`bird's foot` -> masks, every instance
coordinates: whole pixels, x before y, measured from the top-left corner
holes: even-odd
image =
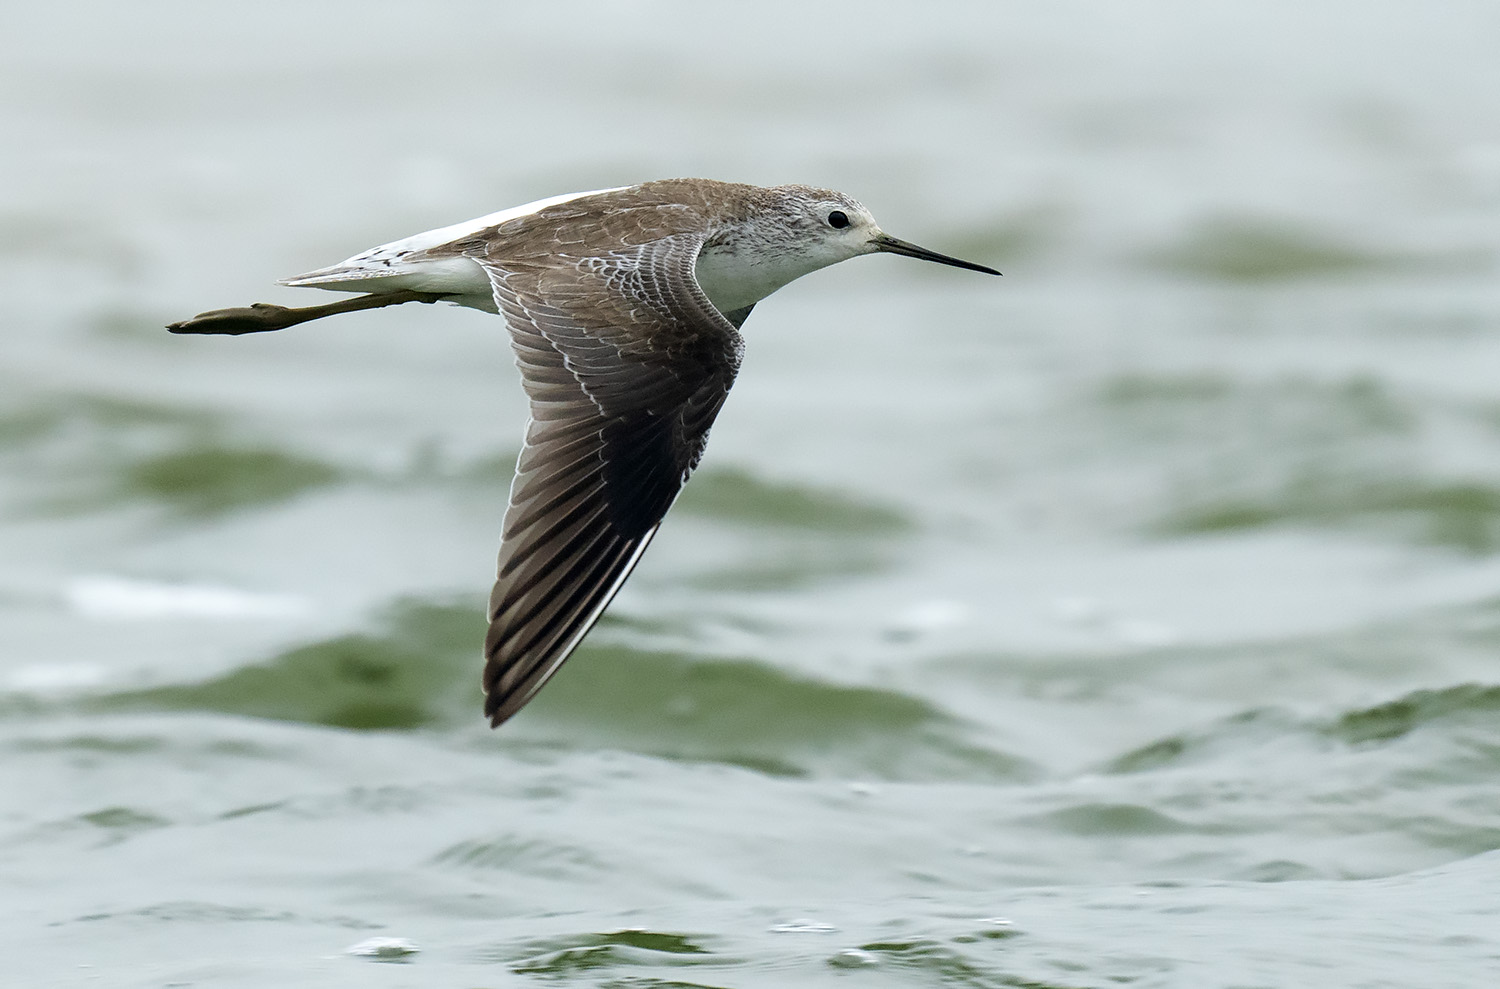
[[[166,328],[172,333],[185,334],[219,334],[236,335],[277,330],[304,321],[295,317],[299,310],[267,303],[255,303],[250,306],[215,310],[198,314],[190,319],[169,324]]]

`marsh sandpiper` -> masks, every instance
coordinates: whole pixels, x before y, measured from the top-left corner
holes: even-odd
[[[278,329],[334,314],[411,302],[450,302],[504,315],[531,409],[506,511],[484,654],[485,712],[496,727],[516,713],[554,673],[587,633],[635,566],[703,452],[707,436],[735,378],[744,345],[739,331],[756,303],[802,275],[859,255],[886,252],[998,275],[994,269],[930,251],[884,234],[864,205],[838,192],[798,185],[763,187],[698,179],[676,179],[550,198],[373,248],[333,266],[283,280],[282,284],[367,294],[300,310],[267,305],[212,311],[168,327],[175,333],[238,334]]]

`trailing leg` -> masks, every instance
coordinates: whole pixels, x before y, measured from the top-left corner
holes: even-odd
[[[432,303],[444,298],[443,294],[403,290],[389,293],[368,294],[319,306],[295,308],[259,303],[246,307],[223,309],[202,313],[190,319],[167,325],[171,333],[237,335],[278,330],[312,320],[342,313],[372,309],[411,302]]]

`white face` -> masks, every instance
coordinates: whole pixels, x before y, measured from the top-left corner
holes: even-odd
[[[872,215],[862,204],[847,198],[823,200],[812,204],[810,219],[817,234],[818,249],[813,250],[814,255],[826,255],[823,265],[878,251],[873,241],[881,232]]]

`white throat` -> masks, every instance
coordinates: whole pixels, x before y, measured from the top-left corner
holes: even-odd
[[[759,245],[743,243],[705,248],[697,259],[695,272],[698,283],[715,307],[722,312],[727,313],[753,305],[797,278],[843,259],[839,256],[815,256],[791,250],[773,251],[756,250]]]

